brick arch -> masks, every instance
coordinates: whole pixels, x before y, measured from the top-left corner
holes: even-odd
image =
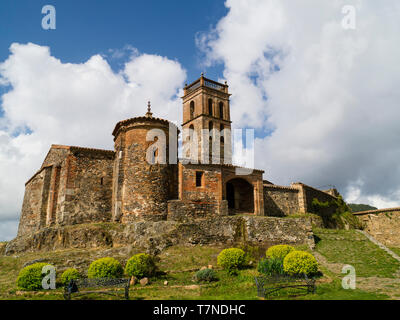
[[[244,213],[255,213],[254,189],[254,185],[245,178],[232,178],[225,183],[225,189],[226,199],[228,202],[228,207],[231,214]]]

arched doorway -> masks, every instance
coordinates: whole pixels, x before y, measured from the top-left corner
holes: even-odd
[[[244,179],[240,178],[235,178],[230,180],[226,184],[226,199],[228,202],[228,206],[230,214],[247,213],[254,213],[254,186]]]

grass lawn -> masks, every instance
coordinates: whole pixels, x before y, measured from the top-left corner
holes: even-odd
[[[318,240],[314,254],[318,259],[323,276],[318,279],[316,293],[296,297],[280,296],[276,299],[323,300],[340,299],[344,300],[383,299],[396,298],[396,291],[400,293],[399,283],[393,283],[400,266],[398,262],[367,240],[364,236],[352,231],[317,229],[315,233]],[[143,287],[138,284],[131,287],[130,294],[131,299],[190,299],[194,300],[211,299],[258,299],[254,278],[257,274],[256,262],[246,269],[240,271],[238,276],[230,276],[224,271],[217,268],[217,255],[224,248],[209,246],[175,246],[167,249],[158,257],[157,265],[164,274],[150,280],[150,285]],[[25,262],[37,259],[44,259],[56,266],[60,277],[62,268],[67,260],[76,259],[81,260],[83,266],[101,256],[101,249],[92,249],[88,250],[65,250],[48,253],[42,252],[25,254],[13,257],[0,256],[0,299],[63,299],[62,293],[63,289],[60,284],[57,290],[47,291],[29,292],[18,289],[15,284],[19,271]],[[341,287],[341,267],[346,264],[351,264],[356,268],[357,276],[368,284],[363,286],[357,284],[357,290],[346,290]],[[219,281],[205,284],[196,283],[192,281],[194,270],[211,264],[216,270]],[[129,256],[118,255],[108,250],[105,254],[115,257],[123,263]],[[95,294],[88,298],[97,299],[115,299],[105,295]],[[380,281],[386,280],[385,284],[378,288]],[[372,287],[368,281],[376,281]],[[304,245],[298,249],[307,249]],[[168,281],[168,285],[164,285],[164,281]]]
[[[390,247],[389,249],[393,251],[395,253],[400,256],[400,248],[398,247]]]
[[[373,277],[396,278],[400,267],[400,263],[376,245],[371,242],[364,236],[352,230],[342,230],[316,229],[313,231],[317,238],[316,251],[323,255],[331,263],[336,263],[352,265],[355,269],[358,277]]]

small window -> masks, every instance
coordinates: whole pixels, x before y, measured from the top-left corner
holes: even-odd
[[[193,119],[194,117],[195,105],[194,101],[191,101],[190,104],[190,119]]]
[[[221,119],[222,119],[224,118],[223,109],[224,106],[222,102],[220,102],[219,105],[219,114]]]
[[[203,182],[204,172],[200,171],[196,171],[196,187],[199,187],[203,186]]]
[[[103,185],[104,181],[104,179],[102,176],[100,179],[100,185]]]
[[[209,99],[208,102],[208,109],[209,115],[213,115],[213,104],[212,99]]]
[[[193,141],[194,131],[194,127],[195,126],[191,125],[189,127],[189,137],[190,141]]]

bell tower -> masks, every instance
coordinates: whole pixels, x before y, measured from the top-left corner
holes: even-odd
[[[182,125],[183,133],[183,158],[193,160],[199,163],[230,164],[232,163],[230,109],[228,87],[227,83],[223,84],[204,77],[203,72],[199,79],[184,87],[183,106],[183,121]]]

